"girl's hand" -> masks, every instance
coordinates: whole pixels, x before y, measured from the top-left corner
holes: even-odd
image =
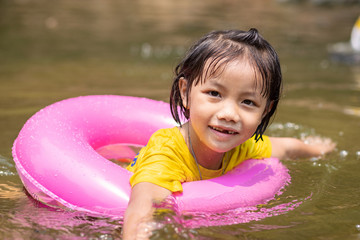
[[[308,136],[310,137],[306,137],[303,141],[304,143],[313,147],[318,150],[319,154],[319,156],[321,156],[331,152],[335,149],[336,145],[330,138],[323,138],[316,136]]]
[[[270,138],[272,145],[272,156],[281,159],[292,159],[301,158],[316,157],[320,157],[334,150],[337,145],[328,138],[312,137],[308,137],[303,141],[298,139],[292,138],[282,138],[272,137]]]
[[[147,182],[142,182],[135,185],[132,189],[129,203],[124,216],[123,237],[124,240],[139,239],[148,239],[151,234],[151,228],[148,223],[152,221],[152,215],[154,211],[153,207],[153,203],[162,201],[172,193],[170,191],[157,185]]]

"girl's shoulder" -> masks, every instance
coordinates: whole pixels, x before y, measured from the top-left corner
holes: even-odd
[[[183,137],[183,136],[177,126],[172,128],[166,128],[157,130],[151,137],[148,142],[146,147],[148,148],[146,149],[152,149],[152,151],[159,151],[159,152],[163,151],[167,149],[170,151],[175,151],[175,152],[179,151],[182,152],[187,149],[187,146]]]

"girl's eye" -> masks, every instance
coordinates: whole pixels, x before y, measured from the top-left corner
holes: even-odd
[[[244,100],[243,99],[243,103],[246,105],[254,106],[256,104],[254,102],[248,99]]]
[[[220,93],[216,91],[209,91],[208,94],[213,97],[219,97],[220,95]]]

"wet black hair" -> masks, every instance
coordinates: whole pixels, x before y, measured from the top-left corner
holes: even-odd
[[[180,63],[175,67],[175,74],[170,95],[170,106],[172,115],[176,122],[181,125],[182,114],[187,119],[189,119],[189,110],[184,107],[179,88],[179,80],[184,77],[187,81],[187,89],[186,96],[189,96],[192,86],[203,82],[208,77],[218,73],[218,70],[223,68],[229,62],[245,58],[254,68],[256,74],[260,74],[262,82],[261,91],[262,96],[267,98],[267,102],[266,109],[267,113],[264,117],[254,133],[256,142],[262,138],[271,118],[275,112],[279,101],[282,89],[282,77],[279,59],[277,54],[272,46],[258,33],[257,29],[252,28],[248,31],[236,30],[214,31],[207,34],[195,43],[188,51],[186,55]]]

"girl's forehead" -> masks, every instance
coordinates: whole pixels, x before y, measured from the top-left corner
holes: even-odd
[[[222,76],[226,74],[232,73],[241,72],[240,73],[245,71],[249,74],[254,76],[252,77],[256,80],[257,84],[262,84],[263,81],[262,76],[254,63],[248,59],[244,58],[239,58],[228,61],[224,60],[216,62],[209,60],[205,63],[204,68],[200,77],[202,78],[200,82],[204,82],[209,79],[221,79]]]
[[[252,61],[246,57],[244,56],[239,56],[235,58],[209,58],[205,63],[203,69],[203,74],[217,74],[219,75],[225,70],[232,67],[247,66],[252,65]]]
[[[246,81],[253,85],[253,90],[260,93],[262,95],[265,85],[265,81],[262,77],[262,75],[259,71],[255,64],[247,59],[235,59],[218,65],[218,66],[208,64],[204,70],[201,78],[194,82],[195,85],[200,84],[200,85],[205,84],[210,84],[221,85],[225,84],[227,78],[235,75],[239,77],[237,81],[243,81],[250,80],[250,82]]]

